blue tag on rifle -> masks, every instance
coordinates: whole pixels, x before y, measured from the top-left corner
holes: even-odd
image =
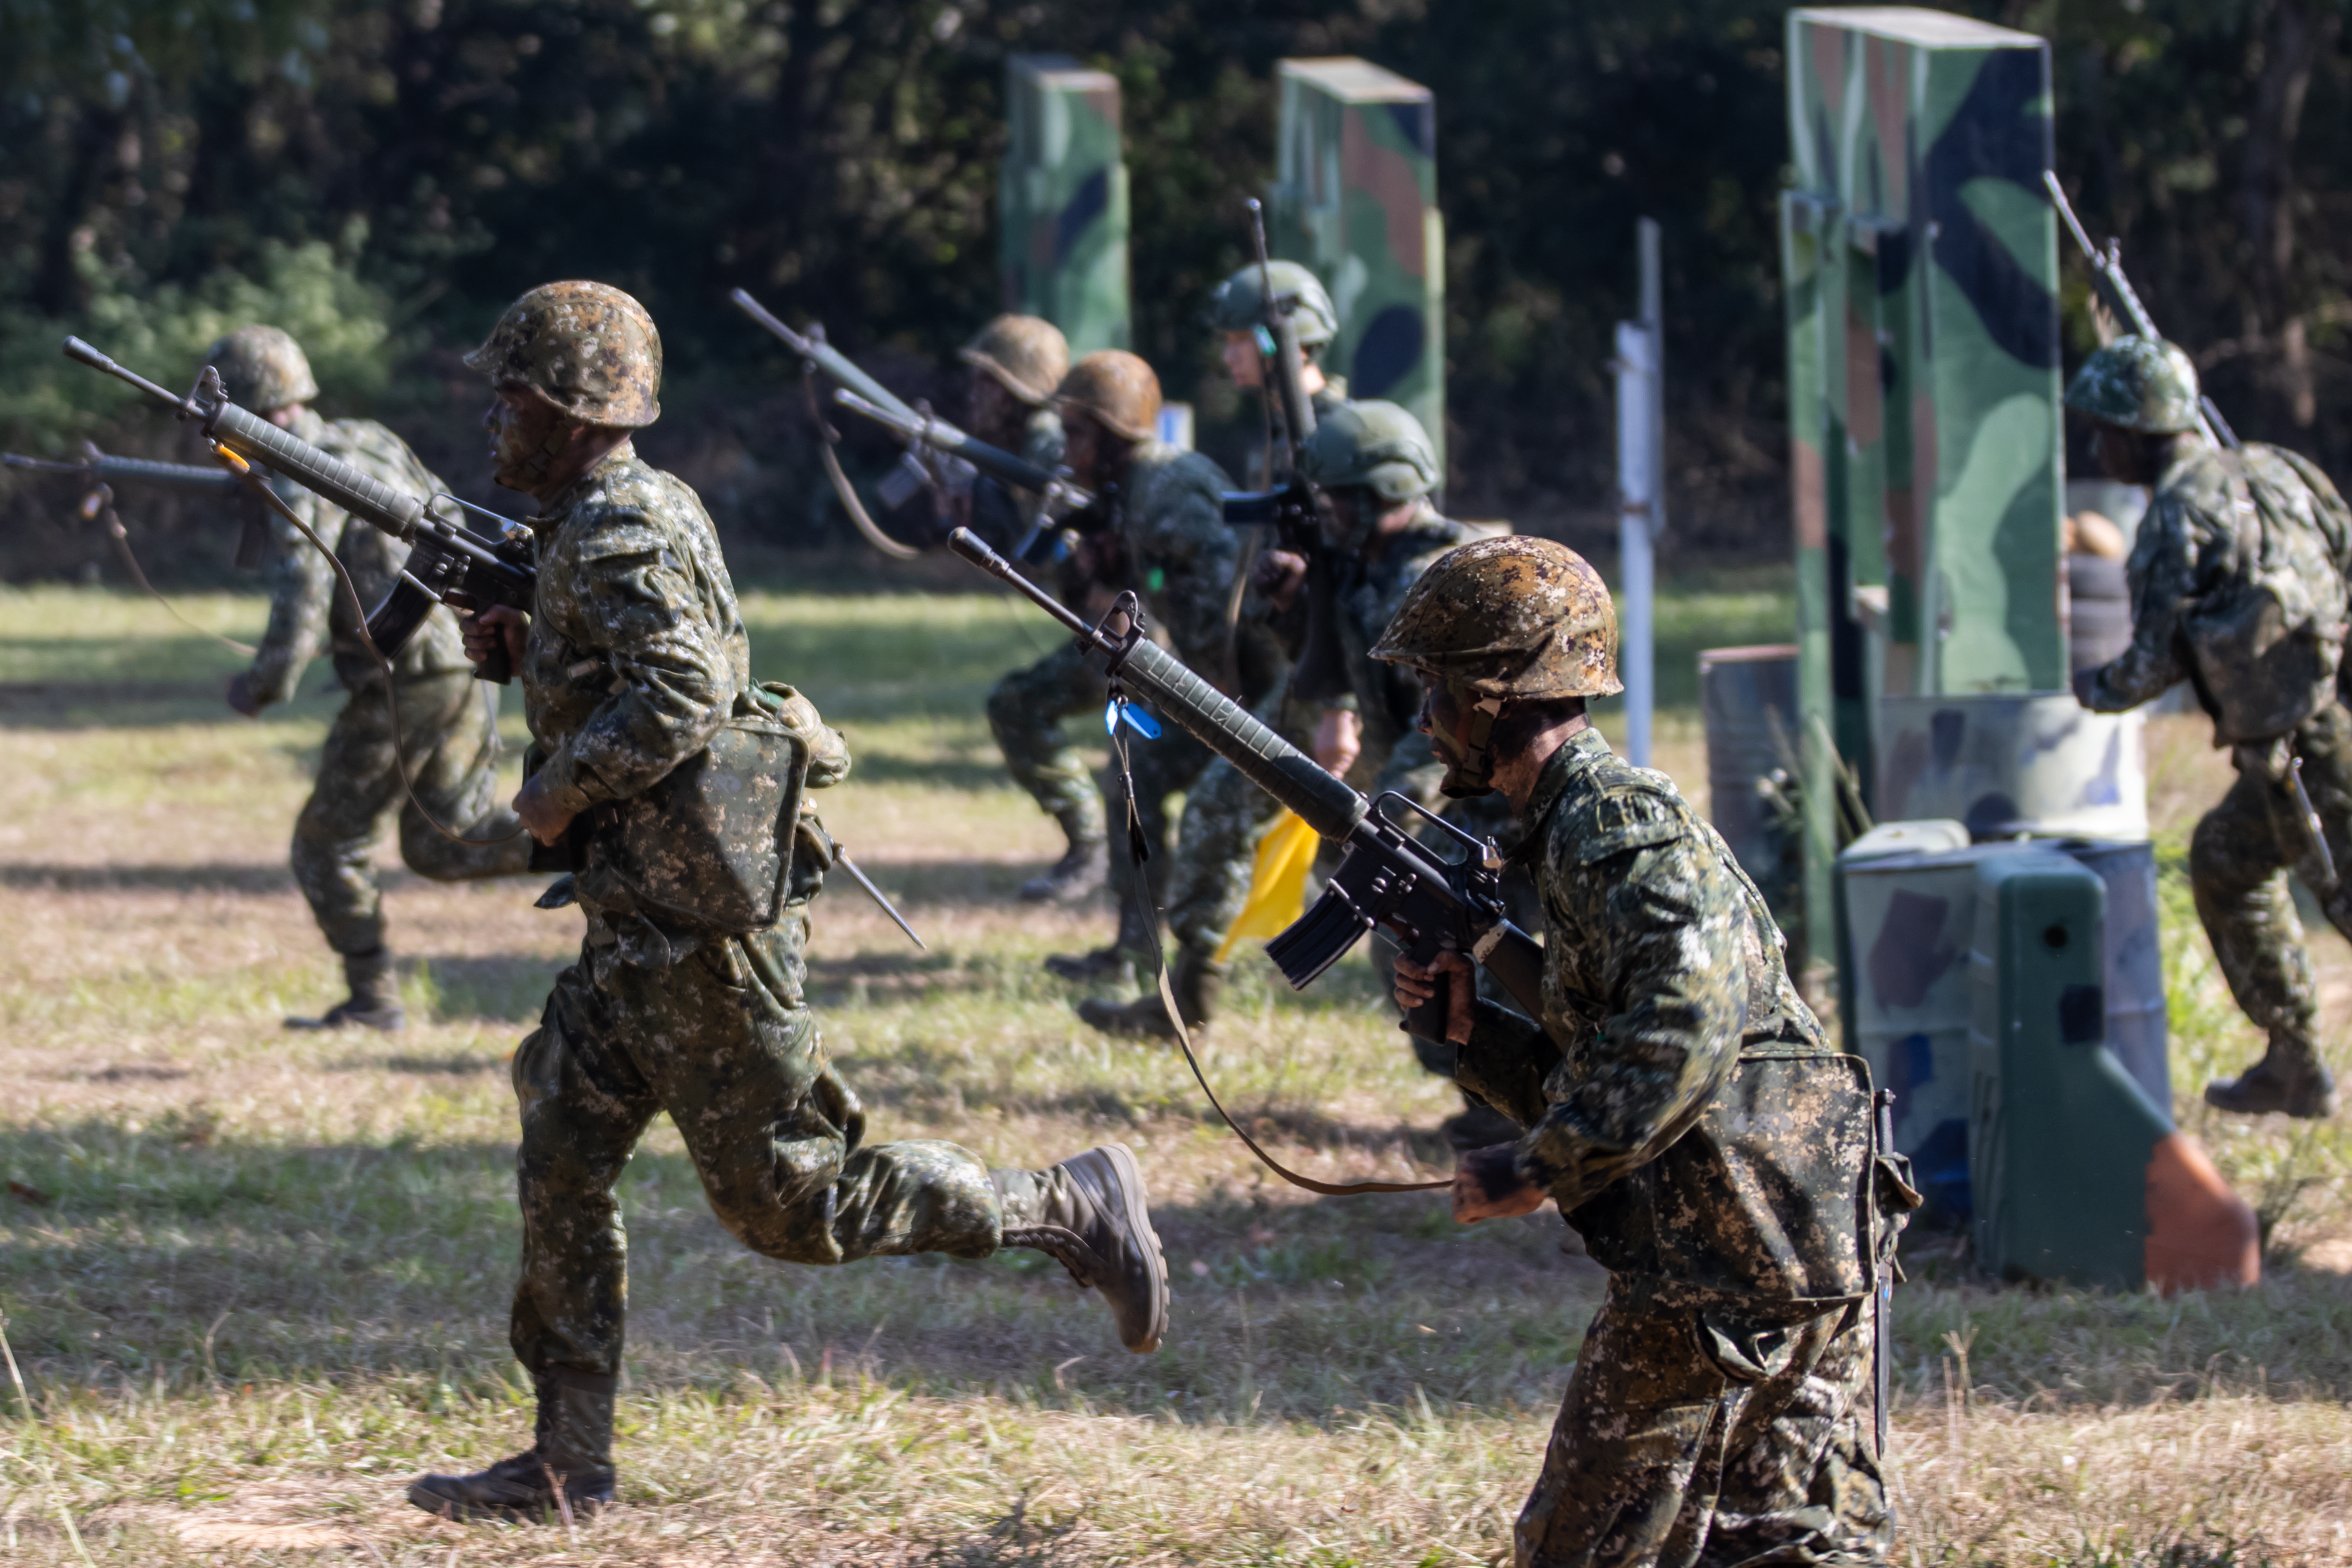
[[[1161,727],[1149,713],[1122,699],[1114,698],[1107,704],[1104,717],[1106,734],[1114,735],[1122,717],[1130,728],[1146,738],[1156,739],[1161,736]]]

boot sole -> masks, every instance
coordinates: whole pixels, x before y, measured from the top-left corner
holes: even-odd
[[[1166,1263],[1160,1238],[1150,1218],[1141,1172],[1130,1150],[1121,1143],[1098,1145],[1096,1151],[1107,1158],[1118,1183],[1119,1194],[1130,1234],[1147,1242],[1156,1296],[1152,1327],[1145,1344],[1128,1347],[1137,1354],[1150,1354],[1159,1348],[1165,1334],[1169,1319],[1170,1290]]]
[[[526,1506],[467,1502],[432,1490],[421,1480],[409,1484],[405,1497],[412,1505],[435,1516],[460,1522],[499,1522],[526,1524],[562,1523],[562,1511],[551,1497],[542,1502]],[[593,1512],[612,1503],[614,1495],[608,1490],[600,1495],[592,1493],[570,1498],[574,1516]]]

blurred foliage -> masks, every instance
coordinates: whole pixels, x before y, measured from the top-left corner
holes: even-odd
[[[1611,323],[1633,309],[1632,222],[1646,212],[1665,225],[1675,526],[1685,543],[1769,557],[1781,549],[1783,445],[1775,202],[1785,159],[1781,7],[1747,0],[1665,0],[1611,8],[1519,0],[1444,7],[1421,0],[0,0],[0,440],[51,447],[101,428],[110,395],[37,371],[60,328],[86,327],[176,376],[211,325],[248,308],[320,339],[330,404],[395,414],[452,473],[474,394],[453,361],[515,292],[555,276],[596,276],[637,292],[663,325],[674,384],[651,449],[736,497],[730,526],[780,542],[824,538],[835,525],[807,472],[808,423],[783,359],[724,303],[740,284],[922,392],[945,387],[950,350],[997,303],[994,188],[1007,54],[1062,50],[1121,77],[1133,193],[1137,343],[1176,394],[1223,408],[1198,314],[1210,286],[1244,258],[1238,204],[1271,175],[1274,61],[1285,56],[1362,53],[1434,89],[1447,232],[1454,507],[1584,539],[1608,537]],[[2199,351],[2242,431],[2294,440],[2333,463],[2352,441],[2340,404],[2352,161],[2337,0],[2043,0],[1961,7],[2055,40],[2061,160],[2095,231],[2117,230],[2158,320]],[[2078,267],[2069,266],[2075,349],[2091,340]],[[5,571],[55,570],[12,549]]]

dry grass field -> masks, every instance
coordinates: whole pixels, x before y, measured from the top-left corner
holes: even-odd
[[[338,1562],[369,1564],[1449,1564],[1498,1560],[1601,1281],[1555,1215],[1457,1228],[1433,1197],[1317,1200],[1269,1181],[1219,1126],[1175,1057],[1093,1038],[1038,961],[1108,929],[1105,910],[1034,912],[1009,895],[1055,850],[1055,830],[1002,779],[979,708],[990,679],[1051,644],[1043,620],[997,597],[794,594],[747,597],[760,672],[803,685],[852,739],[857,769],[824,814],[930,941],[920,955],[849,889],[819,904],[812,977],[831,1048],[866,1103],[876,1135],[952,1137],[1001,1164],[1035,1164],[1115,1137],[1144,1160],[1177,1282],[1171,1341],[1148,1359],[1120,1352],[1103,1308],[1038,1255],[795,1270],[745,1254],[709,1217],[675,1133],[658,1124],[624,1183],[635,1270],[617,1509],[551,1528],[457,1526],[404,1506],[408,1475],[497,1458],[528,1431],[529,1404],[504,1343],[516,1236],[505,1061],[578,937],[576,913],[533,910],[534,883],[440,887],[392,870],[388,904],[413,1022],[399,1035],[288,1033],[279,1019],[334,1000],[333,970],[285,869],[284,842],[335,695],[311,695],[255,724],[218,703],[236,658],[141,600],[92,591],[0,592],[0,1307],[22,1384],[0,1387],[0,1563],[32,1565]],[[2213,1565],[2352,1563],[2352,1304],[2339,1127],[2223,1126],[2184,1106],[2183,1117],[2276,1221],[2270,1280],[2257,1291],[2166,1299],[1988,1287],[1944,1239],[1922,1239],[1897,1313],[1900,1563]],[[1281,1155],[1325,1175],[1438,1175],[1448,1096],[1417,1071],[1358,956],[1299,998],[1253,959],[1206,1061]],[[2173,879],[2167,880],[2177,1080],[2187,1087],[2252,1053]],[[1769,638],[1781,601],[1705,585],[1666,607],[1669,674],[1696,644]],[[2194,729],[2168,721],[2153,744],[2158,815],[2174,842],[2220,778]],[[1667,716],[1663,762],[1695,790],[1705,774],[1688,708]],[[2334,1030],[2352,1017],[2352,961],[2332,935],[2320,940]],[[212,597],[183,606],[208,629],[251,635],[258,601]]]

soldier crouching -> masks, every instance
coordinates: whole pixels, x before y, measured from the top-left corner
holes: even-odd
[[[978,1155],[944,1141],[868,1145],[857,1097],[831,1068],[804,995],[806,912],[830,853],[820,825],[804,815],[786,905],[772,925],[742,933],[683,916],[633,884],[616,841],[616,802],[638,801],[750,708],[790,728],[808,748],[810,786],[834,784],[848,771],[847,747],[791,688],[755,687],[735,594],[710,521],[690,487],[637,458],[630,435],[656,418],[661,350],[653,324],[634,298],[602,284],[565,282],[536,288],[513,304],[467,364],[492,379],[498,396],[487,419],[499,484],[535,497],[538,586],[531,615],[494,609],[468,623],[466,649],[478,663],[502,646],[521,679],[537,760],[513,807],[540,843],[565,848],[587,926],[579,960],[563,972],[512,1065],[522,1124],[516,1165],[524,1242],[509,1333],[539,1395],[532,1447],[471,1476],[423,1476],[408,1490],[416,1506],[452,1517],[545,1518],[559,1503],[601,1504],[614,1498],[613,1424],[625,1312],[625,1241],[614,1184],[646,1125],[664,1111],[678,1127],[716,1214],[747,1247],[785,1261],[821,1264],[930,1251],[979,1259],[1009,1245],[1047,1251],[1108,1300],[1129,1349],[1155,1349],[1166,1324],[1166,1271],[1133,1157],[1119,1145],[1092,1150],[1042,1171],[991,1170]]]
[[[1399,958],[1395,997],[1410,1010],[1448,989],[1456,1082],[1528,1130],[1519,1141],[1465,1154],[1457,1171],[1454,1211],[1462,1221],[1529,1214],[1551,1197],[1612,1277],[1578,1359],[1538,1479],[1514,1531],[1518,1566],[1884,1563],[1893,1532],[1880,1453],[1872,1437],[1874,1286],[1906,1208],[1916,1206],[1898,1161],[1874,1159],[1867,1066],[1832,1049],[1784,971],[1780,936],[1753,884],[1664,776],[1623,762],[1586,722],[1585,698],[1616,692],[1614,609],[1598,574],[1573,551],[1546,539],[1498,538],[1454,549],[1420,577],[1373,654],[1419,671],[1427,692],[1418,722],[1446,765],[1447,795],[1502,792],[1513,805],[1545,913],[1545,1016],[1538,1021],[1470,997],[1473,975],[1458,955],[1426,968]]]

